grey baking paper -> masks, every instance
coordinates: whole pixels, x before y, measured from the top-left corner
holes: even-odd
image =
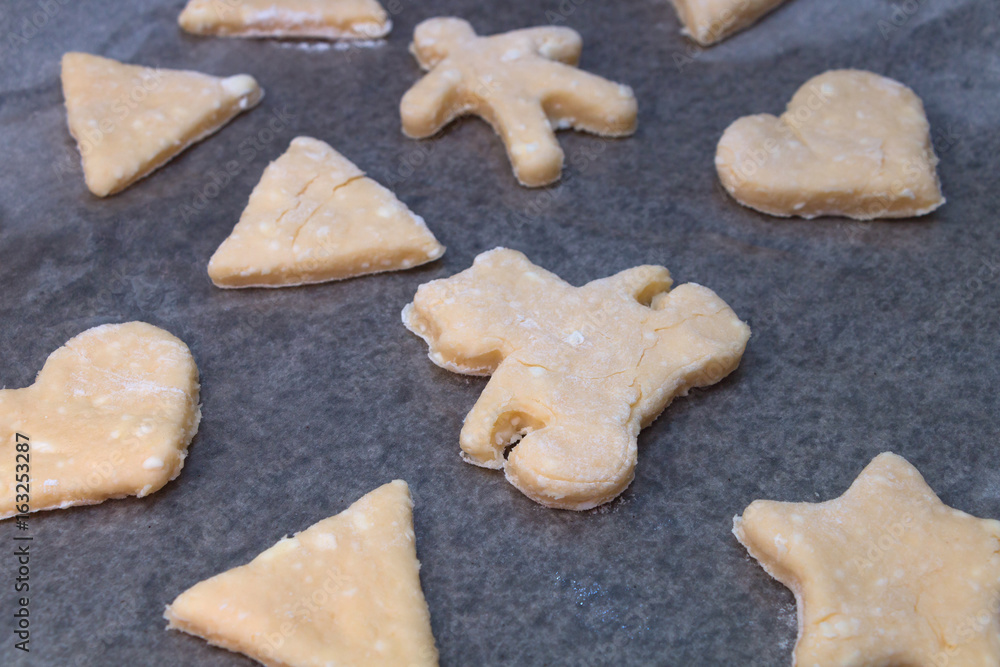
[[[252,661],[164,628],[163,607],[194,582],[248,561],[277,540],[330,516],[382,483],[402,477],[412,488],[421,576],[443,665],[788,665],[796,631],[793,595],[754,563],[730,534],[731,518],[756,498],[815,502],[841,494],[873,456],[888,449],[909,458],[947,503],[978,516],[1000,518],[1000,362],[1000,237],[997,157],[1000,153],[1000,4],[991,0],[791,1],[750,29],[704,51],[685,38],[666,0],[387,1],[395,27],[384,44],[347,47],[189,36],[175,25],[182,1],[8,0],[0,10],[0,384],[12,389],[29,385],[49,353],[83,330],[102,323],[142,320],[167,329],[189,344],[201,370],[204,419],[180,477],[151,497],[31,515],[31,653],[14,650],[14,525],[0,523],[0,665],[250,665]],[[469,466],[459,458],[458,433],[486,380],[455,375],[431,364],[424,343],[403,328],[399,315],[419,284],[466,269],[477,253],[502,245],[525,251],[533,261],[577,285],[643,263],[667,265],[678,283],[693,281],[714,289],[754,330],[743,363],[729,379],[677,401],[640,437],[636,480],[618,500],[593,512],[545,510],[517,492],[499,473]],[[910,85],[924,101],[934,135],[947,205],[919,220],[869,223],[772,219],[735,204],[719,186],[712,161],[723,128],[742,114],[780,112],[799,85],[824,70],[847,67],[868,69]],[[421,73],[406,49],[416,23],[434,15],[462,15],[482,34],[551,23],[576,28],[584,37],[582,68],[635,87],[640,109],[636,136],[618,141],[560,132],[567,159],[562,182],[545,190],[518,187],[499,139],[478,118],[456,122],[434,140],[412,141],[401,134],[398,100]],[[232,229],[264,168],[300,133],[328,142],[425,218],[448,251],[440,261],[417,269],[304,288],[224,291],[212,286],[205,271],[209,257]],[[67,132],[58,59],[75,49],[132,63],[256,77],[267,93],[261,105],[117,196],[100,200],[85,190],[76,146]]]

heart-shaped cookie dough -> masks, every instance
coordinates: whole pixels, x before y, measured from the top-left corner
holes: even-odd
[[[142,497],[156,491],[178,475],[200,420],[198,371],[188,347],[173,335],[149,324],[134,322],[125,324],[100,326],[83,332],[50,355],[33,385],[23,389],[0,391],[0,519],[20,513],[96,503],[132,495]]]
[[[780,119],[766,113],[740,118],[727,128],[717,146],[716,167],[720,180],[728,192],[743,205],[772,215],[804,217],[841,216],[864,220],[880,218],[906,218],[927,214],[944,203],[935,167],[937,163],[922,102],[912,90],[897,81],[861,70],[834,70],[812,78],[797,91]]]

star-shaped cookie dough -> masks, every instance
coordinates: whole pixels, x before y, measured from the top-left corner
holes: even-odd
[[[543,186],[559,179],[564,157],[553,129],[577,129],[608,137],[630,136],[636,128],[637,104],[632,88],[577,69],[582,43],[579,33],[564,27],[535,27],[487,37],[477,36],[470,24],[459,18],[438,18],[424,21],[416,27],[411,50],[423,69],[430,71],[407,92],[400,103],[404,134],[416,139],[432,136],[458,116],[474,114],[489,122],[504,141],[518,182],[529,187]]]
[[[770,575],[794,591],[798,604],[799,634],[792,664],[803,666],[842,666],[983,667],[1000,663],[1000,522],[974,517],[944,505],[913,466],[896,454],[884,453],[873,460],[842,497],[822,503],[788,503],[756,500],[734,522],[734,534]]]

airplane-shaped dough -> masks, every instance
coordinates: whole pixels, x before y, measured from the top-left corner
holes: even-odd
[[[435,238],[421,218],[413,213],[388,190],[369,178],[356,166],[324,142],[308,137],[297,137],[285,153],[267,167],[236,227],[211,258],[207,272],[218,287],[279,287],[336,280],[372,273],[410,268],[437,259],[446,250]]]
[[[429,611],[420,585],[412,517],[412,502],[407,484],[399,479],[372,491],[338,515],[323,520],[292,537],[283,539],[250,562],[198,583],[177,597],[164,614],[171,628],[202,637],[213,645],[248,655],[266,665],[279,667],[316,667],[330,665],[385,667],[423,667],[436,665],[438,656],[431,630]]]
[[[400,108],[404,133],[414,139],[432,136],[458,116],[474,113],[490,123],[504,142],[519,183],[533,188],[559,180],[564,155],[553,130],[571,128],[609,137],[632,135],[636,128],[637,104],[632,89],[576,68],[582,46],[579,33],[564,27],[535,27],[487,37],[477,36],[470,24],[459,18],[432,18],[416,26],[411,50],[422,68],[430,71],[403,96]]]
[[[264,94],[253,77],[244,74],[221,78],[196,72],[160,69],[125,64],[95,55],[74,52],[65,54],[62,60],[62,82],[70,132],[79,145],[86,183],[92,193],[102,197],[119,192],[164,164],[191,145],[216,132],[238,114],[256,105]]]
[[[383,7],[375,0],[241,0],[237,2],[225,2],[221,0],[190,0],[177,21],[185,31],[196,34],[242,37],[256,37],[342,39],[371,39],[383,37],[391,30],[392,23]]]
[[[456,275],[422,285],[402,315],[405,326],[428,343],[432,362],[456,373],[492,376],[479,399],[465,419],[460,438],[463,459],[472,464],[504,471],[509,482],[538,503],[559,509],[586,510],[615,499],[632,482],[637,459],[637,440],[640,430],[652,422],[675,397],[684,395],[692,388],[715,384],[737,367],[750,335],[749,327],[710,289],[691,283],[671,289],[672,281],[664,266],[639,266],[576,288],[531,262],[521,252],[500,248],[478,255],[472,267]]]

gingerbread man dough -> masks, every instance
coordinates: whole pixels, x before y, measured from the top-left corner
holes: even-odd
[[[517,180],[528,187],[544,186],[559,179],[564,156],[553,130],[571,128],[614,138],[634,133],[638,106],[631,88],[575,68],[583,45],[579,33],[564,27],[535,27],[487,37],[478,37],[469,23],[459,18],[432,18],[416,26],[411,50],[423,69],[430,71],[403,96],[400,108],[404,134],[413,138],[431,137],[459,115],[474,114],[489,122],[504,141]]]
[[[651,423],[676,396],[685,395],[690,388],[716,383],[738,367],[750,330],[713,291],[692,283],[670,290],[672,282],[665,267],[640,266],[577,288],[530,262],[521,252],[497,248],[477,257],[472,268],[452,277],[422,285],[402,316],[406,326],[429,343],[431,360],[452,372],[493,376],[476,405],[467,417],[459,440],[466,462],[504,471],[509,482],[538,503],[555,508],[585,510],[617,497],[633,480],[639,430]]]

